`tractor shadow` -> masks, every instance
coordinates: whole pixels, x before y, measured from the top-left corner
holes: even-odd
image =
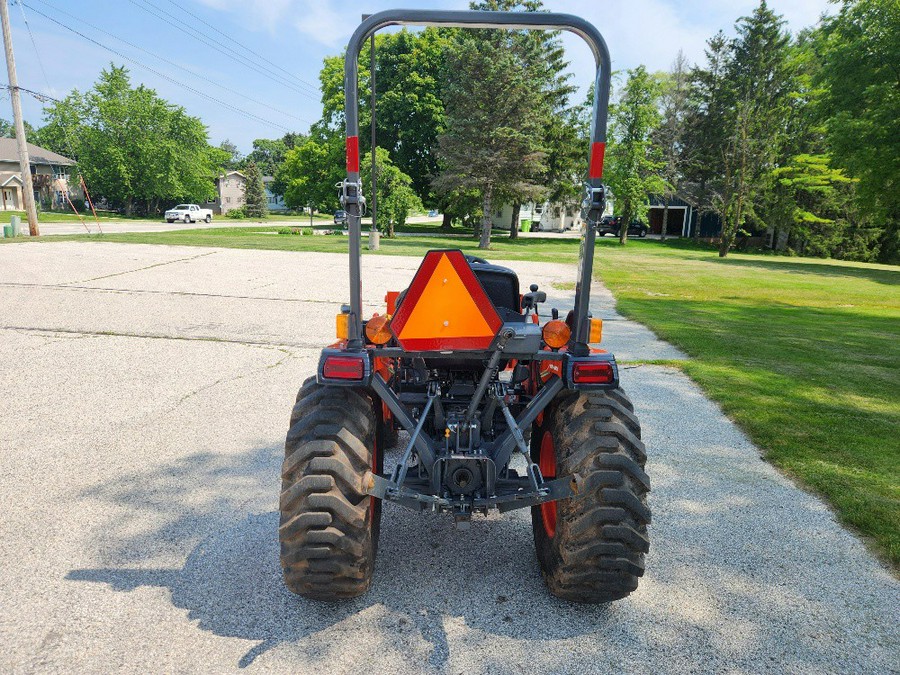
[[[110,522],[93,543],[102,566],[69,571],[67,581],[103,584],[120,593],[147,587],[168,588],[173,606],[186,611],[188,621],[218,636],[256,642],[235,665],[245,668],[263,654],[284,644],[308,654],[327,649],[330,630],[373,630],[388,643],[400,633],[421,645],[416,663],[427,661],[429,669],[443,670],[450,656],[445,623],[462,620],[469,628],[515,639],[557,640],[603,629],[616,611],[615,606],[574,606],[550,596],[541,578],[533,548],[529,511],[476,519],[468,531],[457,531],[448,517],[414,513],[391,504],[384,504],[378,557],[372,589],[362,597],[339,603],[316,602],[291,594],[283,584],[279,562],[278,512],[268,509],[248,513],[243,505],[272,504],[277,493],[281,448],[256,448],[227,462],[215,455],[195,455],[141,474],[131,474],[91,491],[87,498],[109,500],[135,514],[128,523]],[[184,551],[182,568],[151,565],[154,559],[170,553],[174,547]],[[210,496],[185,507],[192,489],[203,484]],[[135,527],[138,522],[155,522],[155,528]]]

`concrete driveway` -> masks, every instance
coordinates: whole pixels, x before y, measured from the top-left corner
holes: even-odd
[[[318,349],[333,336],[334,315],[347,294],[346,259],[337,255],[64,242],[0,245],[0,492],[4,504],[0,533],[0,672],[226,672],[241,669],[281,672],[561,672],[898,673],[900,585],[819,501],[794,486],[759,458],[759,452],[688,379],[672,368],[629,366],[621,375],[644,426],[654,514],[646,576],[636,594],[609,606],[574,606],[549,597],[538,574],[527,512],[478,519],[468,532],[456,532],[447,517],[419,516],[386,504],[374,587],[366,596],[343,604],[323,604],[290,595],[281,584],[277,545],[277,501],[283,437],[296,388],[314,369]],[[596,288],[595,312],[606,317],[604,344],[624,359],[678,358],[682,355],[643,328],[616,316],[610,296]],[[414,258],[364,257],[364,291],[373,311],[388,288],[403,288],[418,265]],[[526,284],[574,280],[574,266],[511,262]],[[550,303],[561,305],[572,293],[554,291]]]

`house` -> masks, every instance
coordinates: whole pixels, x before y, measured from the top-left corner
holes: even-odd
[[[245,206],[245,195],[246,175],[234,169],[216,178],[216,186],[217,196],[213,200],[209,200],[205,206],[212,209],[215,214],[225,215],[228,211]],[[271,188],[272,184],[276,179],[272,176],[263,176],[266,197],[269,211],[287,211],[283,196],[273,192]]]
[[[574,229],[580,230],[583,224],[580,204],[572,203],[566,204],[559,202],[543,202],[521,204],[519,219],[521,224],[524,220],[537,221],[537,229],[541,231],[548,231],[561,232]],[[507,204],[498,209],[492,216],[492,227],[505,230],[510,230],[512,214],[512,206]],[[611,201],[607,207],[608,213],[612,213]]]
[[[76,164],[73,160],[30,143],[27,143],[35,201],[45,208],[56,209],[69,209],[68,199],[84,199],[79,185],[71,185],[71,168]],[[24,210],[24,203],[22,194],[23,182],[19,162],[17,142],[15,138],[0,138],[0,210]]]

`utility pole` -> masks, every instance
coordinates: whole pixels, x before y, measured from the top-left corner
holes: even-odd
[[[20,93],[18,85],[9,19],[8,4],[7,0],[0,0],[0,21],[2,29],[9,81],[9,89],[13,112],[22,182],[23,199],[31,236],[39,236],[39,231],[27,143],[22,115]]]

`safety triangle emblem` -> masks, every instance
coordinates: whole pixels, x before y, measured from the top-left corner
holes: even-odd
[[[427,253],[414,278],[391,323],[394,334],[401,346],[408,351],[478,350],[488,348],[502,324],[501,318],[460,250],[435,250]]]

